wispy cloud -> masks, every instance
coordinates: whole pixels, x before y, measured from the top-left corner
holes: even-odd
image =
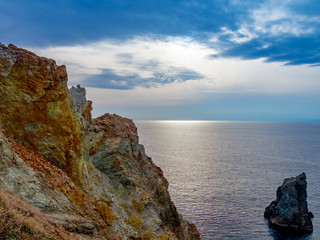
[[[285,94],[316,93],[320,91],[320,83],[318,79],[320,68],[311,68],[306,65],[290,66],[284,66],[284,62],[266,62],[266,58],[243,60],[239,58],[209,57],[213,55],[217,56],[218,52],[209,47],[190,38],[158,38],[152,37],[138,37],[125,41],[116,42],[111,40],[107,40],[83,45],[32,49],[39,54],[56,59],[59,64],[67,64],[70,85],[81,84],[88,87],[88,95],[97,105],[110,106],[129,106],[178,105],[183,103],[200,101],[215,94],[240,94],[244,93],[267,94]]]
[[[221,31],[217,35],[222,37],[229,36],[229,41],[236,43],[243,43],[256,38],[261,38],[261,35],[265,35],[269,38],[283,36],[281,37],[293,36],[297,37],[314,33],[319,30],[320,17],[316,16],[305,15],[297,12],[297,9],[293,8],[292,4],[296,2],[291,0],[283,1],[278,1],[273,0],[269,1],[266,1],[257,8],[252,9],[248,12],[248,16],[239,21],[237,30],[230,30],[227,26],[221,27]]]
[[[167,71],[162,71],[159,69],[152,74],[152,77],[148,78],[142,78],[138,75],[140,70],[146,71],[150,65],[142,68],[138,66],[136,71],[135,75],[118,75],[114,73],[114,70],[110,69],[102,69],[102,74],[88,75],[82,76],[84,79],[81,84],[91,87],[103,88],[112,89],[132,89],[136,87],[136,86],[140,86],[148,88],[153,87],[157,87],[168,84],[189,81],[189,80],[202,79],[203,76],[191,70],[186,69],[182,68],[168,67]]]
[[[189,38],[173,38],[137,37],[129,40],[116,42],[112,40],[107,40],[83,45],[34,49],[38,54],[49,56],[68,66],[70,78],[71,82],[82,82],[89,86],[107,88],[133,88],[136,86],[150,87],[168,84],[174,82],[184,82],[190,80],[202,79],[203,77],[210,78],[209,71],[202,66],[206,62],[209,55],[216,54],[217,52]]]
[[[291,4],[297,1],[276,1],[272,0],[264,4],[259,8],[252,11],[250,18],[253,20],[252,25],[255,32],[259,32],[265,34],[270,34],[274,36],[280,36],[287,35],[300,36],[313,33],[318,30],[318,26],[320,22],[320,18],[316,16],[304,15],[300,13],[297,13],[296,9],[292,8]]]
[[[221,46],[221,56],[230,57],[239,57],[245,59],[251,59],[264,58],[268,61],[282,61],[289,65],[304,64],[319,65],[320,59],[316,50],[319,44],[320,18],[318,14],[313,13],[309,10],[303,9],[304,5],[310,3],[291,0],[280,1],[268,0],[253,8],[249,9],[246,17],[240,18],[236,26],[225,26],[221,27],[219,32],[213,34],[210,40],[217,46]]]
[[[221,32],[218,34],[221,36],[227,36],[229,41],[236,43],[242,43],[247,42],[259,36],[255,33],[249,30],[249,28],[245,26],[242,26],[242,27],[235,31],[233,31],[227,28],[228,27],[223,27],[221,28]],[[212,42],[212,39],[211,40]]]

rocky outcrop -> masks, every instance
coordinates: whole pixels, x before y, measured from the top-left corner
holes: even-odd
[[[64,66],[57,66],[54,60],[39,57],[30,52],[12,45],[6,46],[0,44],[0,123],[2,131],[0,137],[0,188],[15,195],[39,210],[56,226],[80,238],[89,239],[200,239],[199,233],[195,226],[187,222],[180,216],[170,198],[168,191],[168,183],[162,172],[145,153],[144,148],[139,142],[136,128],[132,120],[109,114],[93,119],[91,115],[92,102],[85,99],[85,89],[78,86],[67,90],[67,74]]]
[[[8,47],[0,44],[0,54],[0,120],[1,124],[9,138],[18,142],[40,154],[66,172],[74,181],[81,182],[81,176],[83,160],[83,150],[81,142],[81,123],[74,113],[72,106],[72,102],[67,85],[67,74],[65,66],[57,66],[54,60],[36,56],[35,54],[23,49],[20,49],[12,45]]]
[[[189,225],[187,229],[191,231],[185,234],[182,225],[182,220],[170,198],[169,194],[167,190],[168,186],[168,181],[164,178],[162,170],[154,164],[150,158],[146,156],[143,145],[138,143],[137,128],[131,120],[117,116],[117,115],[106,114],[93,120],[94,124],[89,127],[89,140],[91,143],[90,158],[94,166],[107,176],[118,191],[117,195],[119,200],[128,207],[127,210],[138,223],[142,219],[146,220],[144,224],[140,223],[135,227],[140,231],[146,231],[151,230],[156,233],[157,227],[153,222],[161,222],[170,232],[174,232],[178,236],[191,235],[197,232],[193,225]]]
[[[86,92],[85,88],[80,87],[80,85],[77,85],[77,87],[72,86],[70,89],[70,92],[72,96],[74,104],[75,109],[80,113],[82,113],[86,107],[87,105]]]
[[[38,237],[40,238],[29,238],[31,239],[82,239],[58,226],[50,217],[47,213],[53,212],[58,213],[65,213],[71,216],[76,216],[80,214],[79,209],[76,203],[77,199],[75,197],[80,191],[66,174],[46,160],[41,156],[35,154],[19,144],[10,141],[4,136],[2,128],[0,126],[0,205],[5,208],[7,217],[14,221],[14,225],[21,224],[26,224],[31,227],[33,232],[40,232],[36,235],[46,236],[51,238]],[[23,239],[19,233],[15,239]],[[0,239],[6,239],[7,235],[2,238],[0,234]],[[3,234],[2,229],[0,225],[0,233]],[[4,217],[4,214],[0,214],[0,217]],[[5,219],[1,219],[1,222]]]
[[[298,233],[308,233],[313,231],[313,227],[311,219],[313,218],[313,214],[308,211],[307,198],[307,184],[305,172],[299,175],[299,176],[290,178],[286,178],[281,186],[277,190],[276,196],[276,200],[272,202],[265,210],[264,216],[268,219],[270,225],[277,228]]]

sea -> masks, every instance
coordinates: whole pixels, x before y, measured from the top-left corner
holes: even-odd
[[[320,122],[249,122],[215,121],[136,121],[141,143],[145,146],[146,152],[163,171],[169,182],[169,190],[171,197],[177,208],[184,218],[195,224],[201,233],[201,239],[233,239],[242,240],[255,239],[278,240],[320,240]],[[313,222],[314,230],[312,234],[301,236],[296,236],[271,229],[263,216],[265,208],[276,198],[276,191],[285,178],[298,176],[303,171],[307,176],[308,209],[314,214]]]

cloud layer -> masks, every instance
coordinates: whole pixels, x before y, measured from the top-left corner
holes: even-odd
[[[208,56],[217,52],[189,38],[174,38],[170,37],[164,38],[158,38],[154,37],[138,37],[125,41],[119,41],[107,40],[88,44],[69,47],[54,47],[38,49],[34,49],[38,54],[42,55],[49,56],[68,66],[71,82],[80,82],[87,86],[100,88],[119,89],[131,89],[137,86],[146,87],[159,87],[168,84],[190,81],[189,80],[211,79],[210,72],[205,65],[208,60]]]
[[[225,47],[222,56],[240,57],[244,59],[254,59],[262,57],[266,58],[266,61],[282,61],[289,65],[308,64],[315,66],[319,65],[320,61],[320,56],[318,52],[320,27],[320,5],[314,1],[299,1],[291,0],[279,1],[272,0],[261,3],[258,7],[249,10],[246,17],[238,22],[237,26],[231,29],[227,26],[220,27],[220,32],[213,34],[213,39],[223,42]]]
[[[100,109],[123,109],[123,113],[131,111],[157,113],[168,112],[168,117],[178,115],[182,118],[195,118],[189,111],[212,119],[225,117],[237,119],[239,115],[255,116],[259,113],[264,114],[264,119],[273,112],[289,117],[312,119],[320,115],[319,109],[320,75],[320,2],[316,0],[299,1],[295,0],[258,0],[220,0],[214,1],[192,0],[161,1],[155,0],[96,0],[88,1],[68,0],[56,0],[54,4],[47,1],[29,0],[15,0],[13,1],[0,1],[0,31],[1,41],[30,49],[41,55],[52,58],[67,66],[70,85],[80,84],[87,87],[89,96]]]
[[[200,0],[177,0],[173,2],[168,0],[159,1],[153,0],[145,1],[115,0],[71,1],[56,0],[54,4],[50,4],[45,1],[29,0],[30,1],[17,0],[13,1],[1,1],[0,6],[2,10],[0,14],[0,35],[5,43],[13,42],[21,46],[71,46],[77,44],[83,45],[92,42],[96,42],[102,39],[112,39],[116,41],[130,40],[135,36],[149,36],[153,34],[170,37],[189,37],[219,50],[221,56],[228,57],[238,57],[246,59],[266,58],[267,61],[283,61],[289,64],[309,64],[317,66],[320,62],[319,50],[320,20],[320,2],[316,0],[299,1],[295,0],[261,0],[257,1],[245,0],[206,1]]]
[[[320,69],[315,67],[311,68],[307,65],[286,66],[284,62],[266,62],[266,58],[246,60],[239,58],[213,57],[219,55],[218,51],[190,38],[160,38],[151,37],[137,37],[129,40],[117,42],[110,40],[106,40],[85,45],[32,49],[39,54],[56,59],[59,64],[67,64],[70,85],[80,83],[97,91],[105,103],[116,105],[130,105],[175,104],[182,102],[200,100],[214,93],[249,93],[272,94],[294,94],[317,93],[320,89],[320,83],[318,79]],[[100,89],[115,89],[112,91],[96,90]]]

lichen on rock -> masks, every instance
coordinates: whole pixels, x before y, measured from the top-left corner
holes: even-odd
[[[36,152],[42,155],[65,171],[73,180],[81,182],[81,176],[83,160],[83,151],[81,141],[81,124],[79,120],[72,110],[72,102],[67,85],[67,74],[65,66],[58,66],[54,60],[40,57],[26,50],[18,48],[12,45],[8,47],[0,44],[0,70],[4,73],[0,75],[0,122],[6,133],[9,138],[31,148]]]

